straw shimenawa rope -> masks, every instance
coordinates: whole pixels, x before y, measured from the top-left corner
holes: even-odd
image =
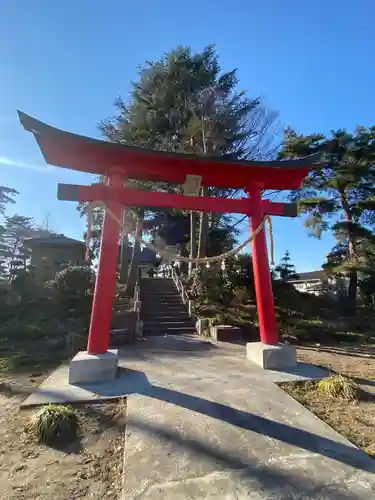
[[[86,241],[86,259],[88,262],[90,255],[90,241],[92,233],[93,219],[93,208],[99,206],[106,210],[106,211],[118,224],[122,231],[132,235],[135,240],[139,243],[145,246],[169,261],[173,260],[182,262],[200,264],[208,264],[221,261],[233,256],[239,252],[255,238],[263,228],[266,221],[267,222],[269,232],[271,255],[271,264],[274,265],[274,246],[272,230],[272,223],[270,218],[267,214],[252,234],[240,244],[228,251],[217,256],[198,258],[183,257],[168,249],[158,247],[151,243],[137,236],[136,231],[117,217],[104,202],[91,202],[88,206],[87,215],[88,219]]]

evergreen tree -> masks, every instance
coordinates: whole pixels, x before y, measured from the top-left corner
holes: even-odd
[[[33,218],[16,214],[12,216],[6,216],[4,225],[0,233],[0,272],[11,282],[20,269],[26,269],[29,257],[30,257],[30,252],[25,244],[25,238],[30,237],[34,232]]]
[[[334,274],[343,274],[349,277],[349,283],[347,295],[348,303],[348,312],[355,314],[358,282],[358,272],[362,272],[367,266],[366,261],[369,253],[374,246],[375,198],[375,127],[358,127],[354,133],[350,134],[343,130],[332,131],[330,138],[320,134],[314,134],[307,136],[298,135],[291,129],[286,130],[283,150],[280,157],[301,157],[318,151],[323,155],[321,167],[309,174],[301,188],[292,193],[291,199],[299,202],[301,210],[307,215],[305,222],[311,234],[318,237],[326,230],[331,230],[339,242],[328,256],[324,269]]]
[[[289,251],[287,250],[281,259],[279,264],[276,266],[274,270],[276,274],[281,280],[286,281],[292,279],[298,279],[298,276],[296,272],[295,267],[291,262],[291,259]]]
[[[200,53],[194,54],[189,47],[180,47],[168,53],[160,60],[146,63],[140,70],[138,81],[134,82],[129,103],[121,99],[116,100],[117,116],[113,119],[102,122],[100,128],[104,136],[112,141],[164,151],[194,153],[213,157],[240,158],[257,158],[270,154],[274,134],[275,114],[265,109],[259,98],[252,99],[246,96],[245,92],[237,91],[238,80],[235,70],[221,74],[218,57],[213,46],[209,46]],[[209,217],[205,215],[200,218],[199,251],[201,256],[206,255],[208,234],[215,220],[220,226],[220,217],[211,217],[211,227]],[[192,258],[196,255],[197,218],[194,211],[191,215],[191,226],[190,245]],[[181,189],[160,183],[153,183],[149,189]],[[211,189],[206,187],[201,189],[204,196],[210,195]],[[145,189],[147,183],[141,183],[140,188]],[[224,191],[228,196],[229,190]]]
[[[5,205],[9,203],[14,203],[14,201],[13,196],[17,194],[18,194],[16,190],[15,189],[0,185],[0,215],[4,215],[5,211]]]
[[[265,154],[269,149],[274,136],[269,133],[275,120],[275,114],[264,107],[258,98],[253,99],[246,97],[245,92],[236,90],[238,82],[235,70],[220,74],[219,60],[214,47],[210,45],[200,53],[194,54],[189,47],[179,47],[169,52],[160,60],[146,63],[139,71],[139,80],[133,84],[130,102],[126,103],[120,97],[115,103],[118,113],[115,118],[101,123],[100,128],[104,136],[114,141],[163,151],[204,153],[204,141],[201,132],[202,119],[206,121],[208,149],[211,156],[228,156],[232,158],[255,158]]]
[[[4,240],[5,236],[5,228],[3,224],[0,224],[0,278],[4,278],[7,277],[7,262],[6,258],[7,254],[7,247]],[[6,205],[10,203],[14,203],[13,195],[18,194],[16,190],[5,186],[0,186],[0,215],[5,216],[5,211]]]

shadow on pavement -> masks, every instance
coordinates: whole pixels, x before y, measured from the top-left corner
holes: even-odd
[[[146,434],[150,434],[167,443],[171,442],[176,444],[183,449],[188,450],[207,458],[232,474],[236,474],[240,483],[248,481],[250,491],[266,496],[254,496],[254,498],[272,498],[279,500],[288,500],[292,499],[307,500],[311,499],[318,500],[362,500],[372,497],[368,496],[364,497],[362,493],[355,494],[344,490],[332,478],[332,483],[325,483],[313,477],[308,481],[299,474],[279,471],[274,467],[253,462],[250,458],[245,461],[231,453],[223,452],[198,440],[183,438],[179,433],[156,424],[133,420],[127,423]]]
[[[127,370],[131,375],[133,388],[132,393],[143,395],[173,404],[227,423],[236,427],[274,438],[280,441],[314,453],[319,454],[364,471],[375,472],[375,462],[363,452],[358,449],[322,436],[278,422],[222,404],[184,393],[171,389],[150,384],[144,372],[133,370]]]

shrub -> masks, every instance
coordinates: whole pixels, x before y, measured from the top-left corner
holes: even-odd
[[[215,265],[207,269],[200,267],[195,269],[187,282],[188,292],[189,297],[193,300],[197,309],[200,310],[205,303],[221,304],[227,307],[230,305],[234,297],[234,286],[230,279],[226,270],[221,270],[219,266]]]
[[[91,299],[94,283],[94,272],[87,266],[70,266],[57,273],[53,281],[53,285],[56,290],[59,299],[68,309],[75,306],[78,303],[83,304],[87,303],[87,298]]]
[[[251,292],[244,286],[237,286],[234,290],[234,295],[233,302],[232,300],[233,305],[243,305],[248,303],[252,300],[254,299],[254,298]]]
[[[350,401],[355,401],[361,398],[362,392],[361,388],[357,384],[351,380],[341,375],[335,375],[328,378],[320,380],[317,384],[316,387],[318,391],[326,394],[334,398],[340,397],[346,399]]]
[[[54,444],[62,440],[72,440],[76,438],[79,425],[77,416],[72,406],[49,404],[37,412],[33,417],[30,423],[25,427],[25,431],[31,434],[40,442],[47,444]]]
[[[225,312],[220,312],[212,318],[210,322],[211,326],[224,325],[228,324],[229,318],[227,313]]]
[[[6,323],[0,326],[0,339],[9,339],[10,342],[38,340],[46,336],[47,332],[45,327],[38,324],[28,324],[20,322],[22,320],[17,318]]]
[[[38,292],[37,286],[35,282],[33,270],[29,269],[20,269],[15,273],[11,283],[11,291],[18,296],[22,298],[22,300],[29,301],[35,297]]]

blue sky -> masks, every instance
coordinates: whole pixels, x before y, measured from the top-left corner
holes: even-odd
[[[198,50],[211,43],[216,43],[223,70],[238,68],[241,88],[247,89],[251,96],[261,95],[266,103],[278,111],[282,124],[289,124],[301,133],[326,132],[339,126],[352,130],[357,124],[369,125],[375,123],[375,69],[372,63],[375,4],[372,0],[361,0],[355,3],[336,0],[308,2],[271,0],[256,2],[237,0],[230,3],[220,0],[160,1],[126,2],[122,0],[65,0],[61,2],[42,0],[24,1],[2,0],[0,12],[0,184],[16,188],[20,193],[12,210],[33,217],[40,223],[49,214],[53,229],[79,239],[84,228],[73,203],[56,201],[57,182],[91,183],[90,176],[45,166],[33,136],[23,130],[17,120],[16,109],[21,110],[57,127],[81,134],[98,137],[96,123],[114,113],[112,104],[117,95],[127,98],[131,80],[136,78],[137,67],[145,61],[155,59],[178,44],[189,45]],[[326,236],[320,241],[308,237],[300,219],[296,220],[273,218],[277,259],[288,249],[299,271],[315,269],[321,265],[327,252],[333,244],[332,237]]]

